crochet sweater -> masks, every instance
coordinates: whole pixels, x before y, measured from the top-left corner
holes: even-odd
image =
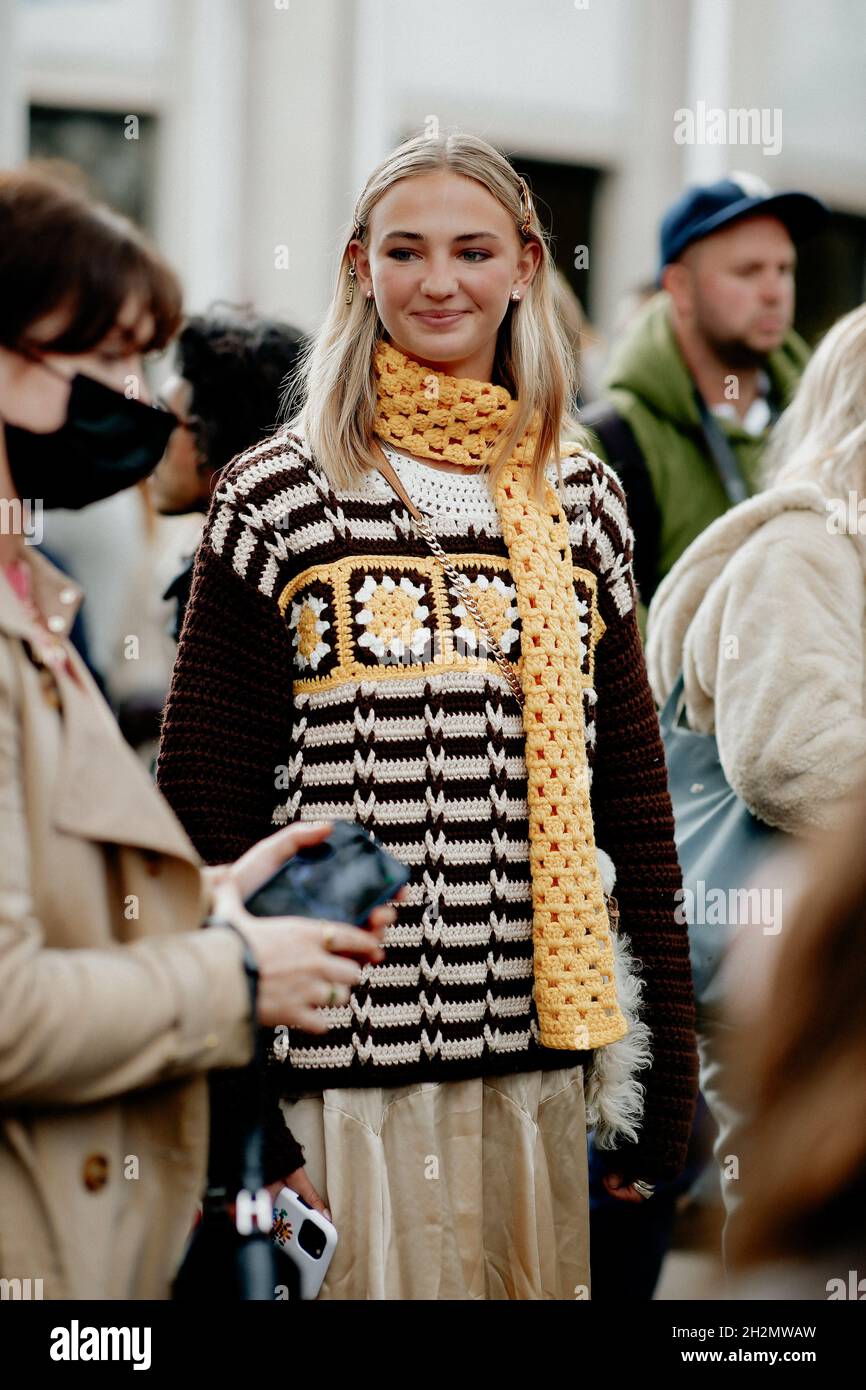
[[[387,934],[385,962],[366,966],[349,1003],[325,1011],[331,1030],[321,1037],[290,1029],[287,1056],[275,1067],[285,1096],[337,1086],[383,1085],[587,1064],[592,1054],[541,1047],[534,1002],[526,763],[521,712],[493,657],[486,658],[473,621],[383,476],[370,472],[357,489],[336,494],[299,437],[286,430],[238,458],[220,479],[197,558],[192,592],[164,718],[157,780],[206,862],[229,862],[276,827],[300,819],[354,819],[411,868],[410,895]],[[644,1019],[651,1032],[653,1065],[640,1076],[647,1092],[639,1138],[608,1156],[609,1167],[649,1179],[675,1176],[683,1166],[694,1107],[697,1067],[687,936],[674,916],[680,876],[662,746],[637,626],[629,531],[622,492],[611,469],[590,454],[563,460],[562,471],[582,641],[584,709],[595,841],[614,862],[621,927],[642,967]],[[521,628],[502,532],[486,478],[443,471],[402,456],[396,464],[403,484],[472,588],[508,659],[519,664]]]

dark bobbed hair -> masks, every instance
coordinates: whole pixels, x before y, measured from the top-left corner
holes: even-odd
[[[118,313],[130,293],[139,294],[154,318],[154,328],[142,351],[163,349],[177,331],[182,315],[182,290],[176,274],[132,221],[94,199],[84,185],[81,172],[59,161],[29,162],[16,170],[0,171],[0,346],[20,351],[34,322],[67,304],[70,314],[55,339],[41,346],[56,353],[81,354],[96,346],[114,326]]]
[[[211,472],[219,471],[240,453],[266,437],[274,429],[283,413],[286,378],[293,372],[304,341],[300,330],[280,322],[255,316],[249,307],[216,303],[204,314],[188,318],[177,340],[177,372],[192,386],[189,414],[203,461]]]

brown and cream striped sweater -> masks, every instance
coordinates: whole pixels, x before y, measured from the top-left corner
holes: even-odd
[[[534,1002],[526,766],[521,713],[494,659],[486,657],[472,620],[384,478],[369,472],[357,489],[336,494],[299,437],[285,430],[237,459],[223,475],[204,532],[164,721],[158,771],[161,786],[206,862],[227,862],[280,825],[299,819],[356,819],[412,870],[408,899],[386,937],[387,960],[367,968],[348,1005],[326,1011],[331,1031],[320,1037],[292,1030],[279,1081],[286,1096],[333,1086],[380,1085],[586,1064],[591,1055],[541,1047]],[[697,1072],[687,937],[674,916],[679,875],[662,747],[636,623],[632,546],[622,491],[611,469],[585,453],[561,463],[583,650],[584,711],[596,842],[614,864],[621,923],[644,977],[643,1017],[650,1030],[654,1065],[640,1077],[647,1091],[640,1137],[610,1155],[610,1166],[649,1179],[677,1174],[683,1165],[694,1105]],[[465,576],[504,652],[519,667],[521,628],[504,540],[487,481],[398,457],[396,467],[407,490]]]

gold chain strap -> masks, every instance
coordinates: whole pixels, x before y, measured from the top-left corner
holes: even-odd
[[[445,552],[428,519],[415,508],[408,497],[390,463],[388,467],[380,470],[409,511],[416,528],[430,548],[438,562],[454,585],[458,588],[463,602],[486,639],[487,646],[500,668],[521,710],[525,704],[525,698],[520,680],[515,668],[500,647],[471,592],[471,582],[454,565]]]
[[[620,922],[620,913],[617,899],[612,895],[604,894],[610,927],[614,935],[618,934]]]
[[[471,584],[464,574],[460,573],[446,555],[439,541],[426,519],[413,517],[414,524],[428,544],[442,567],[448,576],[461,592],[462,600],[486,638],[487,644],[509,685],[521,709],[525,706],[525,698],[519,678],[513,665],[506,656],[497,642],[471,593]]]

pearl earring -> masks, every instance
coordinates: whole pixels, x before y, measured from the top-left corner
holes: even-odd
[[[511,297],[512,302],[519,302],[521,297],[519,292],[516,288],[512,290]]]
[[[367,299],[371,299],[373,297],[373,293],[372,289],[368,289],[366,292],[366,297]]]

